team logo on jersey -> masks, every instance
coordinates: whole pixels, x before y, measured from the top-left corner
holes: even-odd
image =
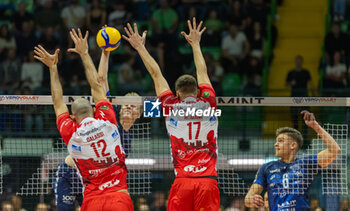
[[[178,121],[172,118],[171,117],[169,123],[170,121],[170,125],[174,126],[176,129]]]
[[[116,129],[112,134],[112,138],[116,138],[118,135],[118,131]]]
[[[143,117],[148,118],[157,118],[161,117],[161,103],[158,98],[157,100],[144,100],[143,102],[143,106],[144,110],[143,113]]]
[[[106,110],[110,109],[109,108],[108,106],[104,105],[103,105],[99,108]]]
[[[81,152],[81,146],[77,146],[73,144],[72,146],[72,150],[75,151]]]
[[[210,92],[206,91],[204,93],[203,91],[202,97],[207,98],[210,96]]]

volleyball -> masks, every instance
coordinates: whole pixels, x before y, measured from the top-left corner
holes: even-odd
[[[121,40],[121,36],[120,32],[116,29],[112,27],[106,27],[98,31],[96,38],[97,45],[107,51],[112,51],[116,49],[117,49],[120,44]]]

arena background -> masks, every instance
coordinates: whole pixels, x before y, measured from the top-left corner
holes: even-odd
[[[311,202],[325,210],[349,210],[348,184],[349,176],[348,124],[350,120],[347,100],[349,90],[349,14],[350,2],[339,0],[282,0],[278,1],[250,0],[208,0],[204,1],[190,0],[85,1],[25,0],[0,0],[0,121],[1,165],[0,180],[2,201],[8,201],[14,193],[20,195],[25,209],[33,211],[39,202],[45,202],[50,210],[55,210],[53,201],[52,182],[57,165],[67,155],[55,125],[55,117],[52,106],[38,95],[50,95],[49,82],[49,73],[45,66],[33,59],[33,47],[39,43],[52,53],[57,47],[61,49],[59,69],[64,92],[67,96],[90,95],[90,89],[84,75],[83,67],[78,56],[65,52],[73,44],[67,33],[72,27],[90,31],[89,43],[90,53],[97,67],[101,51],[96,45],[95,36],[103,24],[115,27],[123,33],[122,27],[128,22],[137,22],[140,29],[148,29],[147,47],[159,63],[168,82],[172,89],[176,79],[184,73],[195,74],[192,51],[179,32],[188,30],[185,21],[195,16],[199,20],[203,20],[207,30],[203,36],[201,43],[212,84],[218,96],[234,97],[217,99],[224,114],[219,120],[219,156],[218,167],[222,209],[245,210],[242,200],[252,182],[261,163],[274,159],[274,133],[276,128],[283,126],[294,126],[301,130],[306,140],[305,148],[300,154],[316,153],[322,149],[323,145],[312,131],[305,129],[301,119],[293,121],[293,114],[301,108],[307,108],[316,114],[317,119],[333,134],[343,150],[335,165],[322,172],[316,177],[310,192]],[[170,150],[163,119],[149,119],[141,118],[133,129],[134,136],[132,158],[135,163],[129,165],[129,186],[132,193],[135,209],[164,210],[168,192],[174,178],[173,170],[170,161]],[[155,96],[153,84],[139,56],[126,42],[122,41],[121,46],[111,54],[108,78],[112,96],[121,96],[133,90],[143,96]],[[299,54],[303,59],[302,67],[309,72],[310,82],[307,88],[286,86],[287,74],[295,68],[295,59]],[[232,33],[241,38],[236,43],[228,45],[228,38]],[[133,102],[129,97],[114,101],[115,104]],[[273,98],[271,106],[263,103],[269,102],[267,97],[292,97],[288,98]],[[166,11],[164,16],[159,16],[160,11]]]

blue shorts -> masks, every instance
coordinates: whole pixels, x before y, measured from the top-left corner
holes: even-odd
[[[76,189],[80,187],[72,187],[70,180],[67,179],[63,177],[57,177],[54,183],[53,187],[55,195],[55,202],[57,207],[57,211],[74,211],[77,204],[81,206],[83,198],[82,193],[77,191]]]

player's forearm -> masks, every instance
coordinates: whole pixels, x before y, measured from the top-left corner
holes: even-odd
[[[136,49],[138,52],[146,68],[150,74],[154,81],[158,76],[162,74],[159,66],[152,56],[149,53],[145,47],[144,46],[137,49]]]
[[[198,42],[197,44],[193,44],[192,47],[194,59],[194,61],[196,68],[197,78],[199,79],[203,77],[207,76],[207,68],[203,55],[201,51],[200,45]]]
[[[90,56],[87,52],[86,54],[80,54],[84,67],[86,75],[86,77],[90,85],[93,90],[101,89],[102,87],[98,77],[98,74]]]
[[[321,137],[323,141],[330,153],[334,154],[332,155],[336,155],[340,154],[341,150],[339,146],[332,136],[325,130],[319,125],[318,124],[313,128],[317,134]]]
[[[104,51],[102,51],[100,60],[98,70],[98,75],[100,82],[101,83],[103,87],[105,92],[109,91],[108,80],[108,63],[110,52]]]
[[[57,65],[53,65],[55,66],[50,67],[50,78],[51,94],[53,103],[55,107],[61,103],[63,103],[63,93],[62,86],[60,82],[59,76],[57,68]]]

